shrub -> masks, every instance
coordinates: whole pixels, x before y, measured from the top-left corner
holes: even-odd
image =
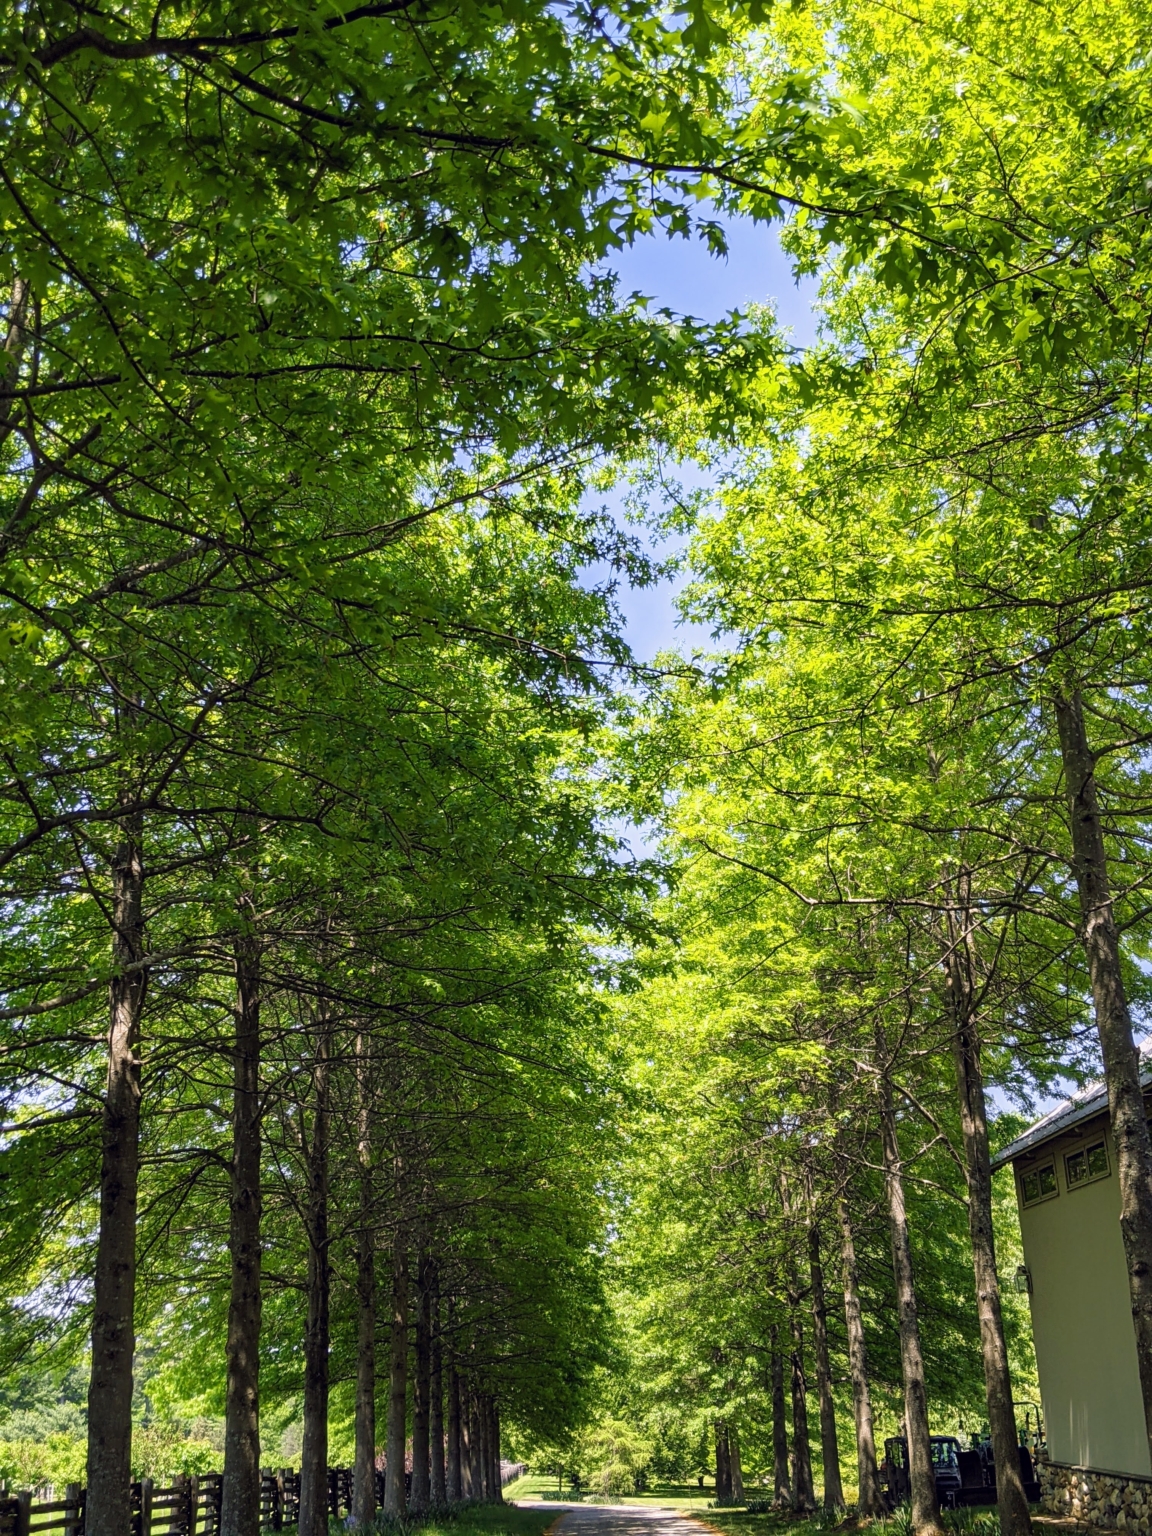
[[[135,1478],[152,1477],[155,1481],[168,1480],[180,1474],[197,1474],[222,1470],[222,1453],[215,1449],[209,1440],[189,1436],[181,1425],[172,1421],[155,1421],[145,1426],[134,1425],[132,1443],[132,1471]]]
[[[14,1489],[34,1489],[51,1484],[60,1493],[69,1482],[84,1483],[86,1474],[86,1439],[82,1434],[58,1432],[39,1438],[0,1439],[0,1483]],[[134,1425],[132,1444],[132,1474],[134,1478],[152,1477],[157,1482],[169,1480],[180,1474],[199,1474],[222,1469],[222,1454],[207,1439],[190,1437],[177,1423],[160,1421],[147,1425]]]
[[[634,1492],[636,1480],[636,1471],[630,1464],[623,1462],[610,1462],[597,1470],[593,1475],[593,1483],[599,1493],[604,1497],[624,1496]]]
[[[13,1489],[34,1489],[49,1483],[61,1491],[69,1482],[84,1482],[86,1465],[86,1440],[78,1435],[58,1432],[38,1439],[24,1438],[0,1441],[0,1482]]]
[[[650,1444],[622,1421],[609,1420],[586,1431],[579,1448],[579,1463],[580,1471],[589,1488],[602,1497],[617,1497],[633,1494],[643,1480],[651,1454]]]

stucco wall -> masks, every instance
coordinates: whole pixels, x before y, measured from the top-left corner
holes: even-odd
[[[1119,1192],[1113,1151],[1105,1117],[1099,1117],[1015,1164],[1024,1253],[1032,1281],[1031,1312],[1050,1459],[1077,1467],[1147,1476],[1152,1472],[1145,1433],[1123,1247],[1119,1226]],[[1071,1189],[1068,1184],[1065,1155],[1101,1139],[1107,1139],[1110,1175]],[[1058,1194],[1026,1207],[1020,1197],[1021,1176],[1054,1159]]]

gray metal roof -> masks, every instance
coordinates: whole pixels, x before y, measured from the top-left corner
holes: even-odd
[[[1023,1134],[994,1156],[991,1164],[993,1171],[1004,1166],[1026,1152],[1031,1151],[1079,1123],[1092,1118],[1107,1109],[1107,1090],[1102,1080],[1088,1084],[1035,1123]],[[1142,1085],[1146,1088],[1152,1086],[1152,1039],[1140,1047]]]

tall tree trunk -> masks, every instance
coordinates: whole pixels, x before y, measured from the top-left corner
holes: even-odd
[[[443,1399],[442,1341],[438,1270],[434,1263],[431,1274],[431,1322],[430,1413],[429,1429],[430,1441],[430,1493],[432,1506],[439,1508],[447,1503],[445,1460]]]
[[[791,1508],[792,1494],[789,1472],[788,1439],[784,1383],[784,1360],[780,1344],[778,1324],[772,1323],[770,1331],[770,1359],[771,1377],[774,1505],[778,1508]]]
[[[734,1504],[741,1505],[745,1502],[745,1497],[737,1425],[731,1419],[728,1423],[728,1439],[731,1497]]]
[[[471,1496],[474,1500],[483,1501],[485,1497],[485,1491],[483,1477],[483,1444],[479,1410],[479,1395],[476,1387],[469,1382],[468,1395],[468,1435],[469,1469]]]
[[[330,1301],[328,1226],[330,1112],[329,1107],[329,1040],[326,1023],[322,1022],[313,1074],[314,1108],[311,1146],[308,1158],[309,1186],[307,1220],[308,1248],[307,1285],[307,1317],[304,1344],[303,1438],[301,1455],[300,1496],[298,1536],[328,1536],[328,1441]]]
[[[831,1515],[845,1508],[841,1476],[827,1332],[827,1314],[824,1279],[818,1226],[813,1221],[808,1228],[809,1262],[813,1327],[813,1351],[818,1395],[824,1483],[823,1490],[823,1508]]]
[[[412,1477],[410,1511],[413,1515],[421,1515],[427,1511],[430,1500],[430,1404],[431,1326],[430,1261],[427,1253],[422,1253],[419,1261],[415,1339],[415,1360],[412,1435]]]
[[[489,1440],[493,1482],[493,1500],[497,1503],[503,1503],[501,1472],[500,1421],[498,1404],[495,1396],[490,1398],[489,1419],[490,1428]]]
[[[793,1509],[800,1513],[810,1513],[816,1510],[809,1440],[806,1394],[807,1387],[804,1366],[803,1325],[798,1305],[793,1301],[791,1322],[792,1330],[791,1384],[793,1429],[792,1479]]]
[[[398,1229],[393,1244],[391,1307],[390,1381],[386,1438],[386,1470],[384,1514],[393,1519],[404,1519],[407,1503],[405,1488],[405,1459],[407,1420],[408,1298],[408,1266],[407,1239],[403,1229]]]
[[[451,1502],[462,1500],[466,1495],[462,1477],[461,1429],[461,1404],[460,1379],[453,1358],[449,1373],[449,1391],[446,1483],[447,1498]]]
[[[467,1378],[463,1376],[460,1380],[460,1401],[461,1405],[460,1422],[461,1476],[462,1496],[469,1501],[476,1497],[472,1476],[473,1457],[470,1438],[471,1428],[469,1400],[470,1396]]]
[[[103,1107],[99,1230],[96,1254],[88,1414],[86,1529],[90,1536],[124,1536],[131,1522],[130,1490],[136,1258],[135,1254],[141,1082],[138,1048],[147,974],[140,966],[144,953],[142,818],[134,814],[123,819],[112,865],[113,976],[110,984],[107,1081]]]
[[[233,1140],[230,1211],[230,1292],[226,1347],[227,1364],[224,1461],[220,1521],[221,1536],[258,1536],[260,1519],[259,1355],[261,1331],[261,1174],[260,1025],[261,960],[258,939],[250,932],[235,942],[237,992],[233,1074]]]
[[[881,1077],[880,1104],[885,1181],[889,1212],[890,1236],[897,1303],[909,1465],[912,1528],[916,1536],[935,1536],[941,1529],[932,1462],[924,1369],[919,1330],[913,1267],[906,1214],[901,1162],[890,1082],[886,1074]]]
[[[371,1138],[371,1090],[368,1042],[362,1034],[356,1040],[358,1111],[359,1226],[357,1240],[357,1368],[355,1414],[355,1455],[352,1518],[354,1526],[362,1529],[373,1525],[376,1513],[375,1447],[376,1330],[375,1216]]]
[[[1015,1413],[1004,1329],[994,1239],[991,1166],[980,1052],[968,872],[962,870],[956,882],[957,907],[947,912],[945,969],[968,1196],[968,1215],[989,1423],[996,1473],[997,1498],[1001,1536],[1030,1536],[1031,1522],[1020,1472]]]
[[[714,1426],[715,1440],[715,1495],[717,1504],[730,1504],[732,1497],[732,1484],[727,1423],[722,1419],[717,1419]]]
[[[858,1486],[857,1515],[862,1518],[877,1518],[885,1514],[885,1503],[881,1488],[876,1456],[874,1430],[854,1240],[847,1203],[840,1198],[838,1209],[841,1228],[844,1302],[857,1448]]]
[[[480,1475],[483,1500],[489,1503],[494,1501],[494,1491],[492,1485],[492,1458],[491,1454],[489,1400],[488,1394],[480,1393],[477,1399],[477,1415],[480,1451]]]
[[[1056,696],[1055,704],[1070,816],[1073,874],[1077,884],[1082,922],[1082,939],[1092,984],[1095,1019],[1102,1051],[1121,1202],[1120,1222],[1127,1266],[1140,1381],[1152,1469],[1152,1152],[1140,1079],[1140,1066],[1122,974],[1119,940],[1111,897],[1105,842],[1095,783],[1095,758],[1087,738],[1081,695],[1075,691],[1070,697]]]

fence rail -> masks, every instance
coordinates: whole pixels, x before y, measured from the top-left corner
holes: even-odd
[[[156,1487],[150,1478],[131,1484],[131,1536],[219,1536],[222,1484],[220,1473],[178,1477],[170,1487]],[[0,1491],[0,1536],[84,1536],[85,1490],[77,1484],[69,1484],[63,1499],[35,1500],[31,1491]],[[300,1473],[290,1469],[261,1471],[260,1520],[262,1530],[277,1532],[299,1524]],[[351,1513],[353,1472],[346,1468],[328,1468],[328,1502],[330,1515],[336,1520]],[[385,1472],[376,1471],[377,1503],[383,1504]]]

